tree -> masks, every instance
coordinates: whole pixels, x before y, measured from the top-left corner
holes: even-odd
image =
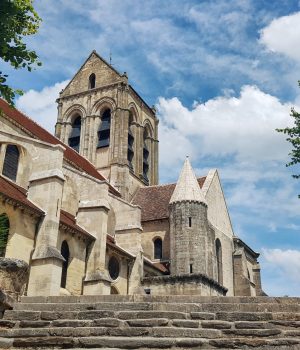
[[[291,157],[290,161],[286,164],[287,167],[295,165],[300,163],[300,115],[293,107],[291,110],[291,114],[290,114],[294,119],[294,126],[292,127],[288,127],[281,129],[275,129],[279,132],[281,132],[289,136],[285,139],[292,144],[293,149],[289,154],[290,158]],[[295,174],[291,176],[295,178],[300,178],[300,174]],[[300,85],[300,81],[298,81],[299,87]]]
[[[1,0],[0,11],[0,58],[9,63],[16,69],[25,68],[30,72],[35,65],[41,66],[41,64],[35,51],[30,50],[24,42],[24,37],[37,33],[41,20],[37,13],[33,7],[33,0]],[[14,105],[14,99],[17,94],[20,95],[24,92],[18,89],[14,89],[7,84],[7,79],[8,75],[0,71],[0,95],[12,105]]]

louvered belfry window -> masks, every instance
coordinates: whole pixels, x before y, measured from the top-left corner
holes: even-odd
[[[81,118],[79,115],[74,121],[72,125],[72,130],[70,135],[68,141],[69,146],[78,152],[79,152],[80,142],[81,124]]]
[[[143,177],[144,179],[148,184],[149,180],[148,176],[149,170],[149,151],[146,139],[148,135],[146,131],[144,133],[143,156]]]
[[[6,150],[3,166],[3,169],[2,174],[10,179],[14,181],[16,181],[17,175],[18,166],[20,153],[18,147],[14,145],[7,145]]]
[[[132,163],[134,155],[134,137],[133,133],[131,129],[132,125],[132,118],[129,119],[128,132],[128,142],[127,157],[128,163],[131,170],[133,170],[133,165]]]
[[[103,113],[101,119],[101,123],[98,132],[98,143],[97,148],[101,148],[109,146],[110,142],[110,133],[111,117],[111,113],[110,109],[106,109]]]

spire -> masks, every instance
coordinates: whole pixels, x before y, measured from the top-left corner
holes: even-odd
[[[186,201],[195,201],[200,202],[206,204],[206,202],[203,194],[196,177],[188,157],[187,157],[185,161],[182,169],[177,183],[174,191],[170,200],[170,204],[175,202]]]

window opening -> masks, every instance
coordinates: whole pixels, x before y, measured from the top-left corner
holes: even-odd
[[[72,128],[70,136],[68,140],[68,142],[69,146],[78,152],[79,152],[80,142],[81,124],[81,118],[79,115],[74,121],[72,125]]]
[[[190,264],[190,273],[193,273],[193,264]]]
[[[128,142],[127,157],[129,166],[131,170],[133,170],[133,166],[132,162],[134,155],[134,146],[133,148],[134,142],[134,136],[132,130],[132,116],[131,114],[129,118],[128,133]]]
[[[95,74],[93,72],[89,77],[89,89],[93,89],[95,88],[96,78]]]
[[[20,156],[18,147],[14,145],[7,145],[6,150],[3,166],[3,169],[2,174],[7,177],[13,181],[16,181],[19,160],[19,156]]]
[[[100,148],[109,146],[110,140],[110,135],[111,117],[111,113],[110,109],[106,109],[103,113],[101,119],[101,123],[98,132],[98,143],[97,148]]]
[[[10,226],[8,217],[6,213],[2,213],[0,216],[0,257],[5,257],[5,253],[6,251],[9,233],[9,230]]]
[[[120,266],[119,262],[115,257],[111,257],[108,264],[108,268],[110,276],[113,280],[117,279],[119,275],[120,271]]]
[[[217,275],[218,283],[223,284],[223,279],[222,262],[222,250],[221,243],[219,239],[216,239],[215,246],[216,244],[216,250],[217,268]]]
[[[192,227],[192,217],[187,218],[189,219],[189,227]]]
[[[66,261],[63,261],[62,269],[61,282],[61,286],[62,288],[66,288],[67,274],[68,267],[69,263],[69,247],[67,242],[65,241],[62,242],[61,250],[61,254],[65,260]]]
[[[148,158],[149,160],[149,151],[148,146],[146,140],[147,136],[148,136],[146,131],[145,129],[144,135],[143,152],[143,177],[146,182],[149,183],[148,172],[149,174],[149,163]]]
[[[158,239],[155,239],[154,244],[154,259],[162,259],[162,240],[160,238],[156,238]]]

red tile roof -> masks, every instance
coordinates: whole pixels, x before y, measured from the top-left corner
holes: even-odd
[[[132,201],[132,203],[141,207],[142,213],[142,221],[148,221],[155,220],[164,219],[169,217],[169,210],[168,206],[172,195],[176,185],[175,183],[171,184],[145,187],[139,188],[137,192]],[[205,181],[206,177],[198,178],[198,182],[201,189]]]
[[[54,145],[59,144],[66,148],[64,155],[65,159],[71,163],[78,167],[83,171],[95,178],[101,180],[106,180],[87,159],[83,157],[78,153],[70,147],[62,142],[31,119],[16,109],[12,107],[4,100],[0,98],[0,111],[2,110],[4,114],[13,120],[20,125],[36,138],[40,140]],[[117,196],[120,196],[120,194],[114,187],[110,185],[110,192]]]
[[[163,264],[159,262],[153,262],[149,259],[145,257],[144,258],[144,264],[149,266],[159,271],[164,274],[169,274],[169,269]]]
[[[32,210],[37,214],[41,216],[44,215],[44,212],[27,198],[27,190],[15,184],[15,183],[0,175],[0,194],[15,201],[16,202],[21,205],[31,209]]]
[[[95,240],[95,237],[79,226],[76,222],[75,216],[63,210],[61,210],[60,213],[60,224],[66,226],[72,230],[74,230],[78,232],[91,239]]]

